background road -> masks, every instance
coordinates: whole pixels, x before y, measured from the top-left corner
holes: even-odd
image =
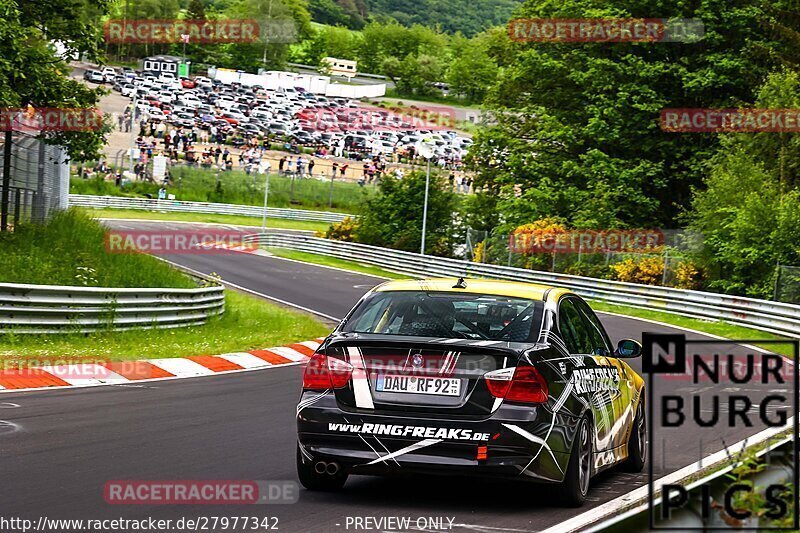
[[[204,516],[278,516],[281,531],[343,531],[347,516],[453,516],[460,529],[489,531],[493,528],[532,531],[555,525],[580,511],[560,508],[544,488],[513,483],[489,484],[483,481],[456,481],[450,478],[394,479],[351,477],[343,492],[331,494],[302,491],[298,504],[274,506],[115,506],[104,503],[103,484],[114,479],[187,480],[220,479],[295,480],[295,404],[299,395],[301,367],[297,366],[195,379],[69,390],[3,394],[0,398],[0,478],[4,483],[1,516],[80,518],[174,518]],[[228,281],[336,317],[342,317],[366,290],[383,280],[284,260],[241,254],[172,256],[168,259],[206,273],[215,272]],[[595,479],[585,510],[646,484],[646,476],[611,472]],[[669,328],[604,314],[601,318],[615,341],[624,337],[640,338],[643,331],[670,332]],[[667,445],[671,460],[687,464],[699,458],[695,434],[678,433]],[[114,222],[114,227],[149,229],[169,227],[167,223]],[[722,435],[731,443],[746,435],[746,431]],[[705,443],[705,454],[715,450],[712,443]]]

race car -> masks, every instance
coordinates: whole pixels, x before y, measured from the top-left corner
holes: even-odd
[[[566,289],[516,282],[459,279],[393,280],[370,290],[309,359],[303,374],[303,389],[297,408],[297,467],[300,483],[309,490],[341,490],[349,475],[437,474],[519,479],[554,484],[564,505],[579,506],[585,501],[592,476],[615,465],[633,472],[642,471],[646,458],[645,381],[623,360],[641,355],[641,344],[628,338],[614,348],[600,320],[584,300]]]

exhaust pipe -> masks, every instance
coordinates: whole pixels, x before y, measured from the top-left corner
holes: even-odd
[[[322,474],[326,472],[328,465],[328,464],[322,461],[320,461],[315,464],[314,469],[317,474]]]
[[[327,474],[332,475],[336,475],[339,471],[340,468],[337,462],[332,462],[327,464],[326,470]]]

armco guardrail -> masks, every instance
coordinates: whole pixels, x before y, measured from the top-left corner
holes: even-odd
[[[269,232],[245,237],[252,242],[257,241],[266,246],[286,248],[336,257],[379,266],[388,270],[418,276],[456,276],[489,278],[540,283],[568,288],[586,298],[641,308],[654,309],[681,315],[727,321],[766,331],[794,337],[800,336],[800,306],[769,301],[704,292],[635,284],[538,271],[429,256],[365,245],[283,233]]]
[[[107,288],[0,283],[0,332],[12,332],[16,334],[53,333],[68,331],[88,332],[111,328],[116,329],[149,328],[171,328],[204,324],[209,317],[224,313],[224,290],[222,286],[201,287],[190,289],[150,288]]]
[[[263,217],[263,207],[245,205],[165,200],[108,196],[81,195],[69,194],[69,205],[78,207],[93,208],[128,209],[173,212],[231,215],[238,215],[252,217]],[[267,208],[267,217],[274,218],[296,220],[328,222],[332,223],[341,221],[346,217],[351,215],[332,212],[277,208]]]

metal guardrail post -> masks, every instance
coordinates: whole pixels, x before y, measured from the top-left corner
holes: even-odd
[[[138,328],[171,328],[205,324],[208,318],[224,313],[225,299],[223,286],[201,287],[189,289],[153,288],[132,289],[19,284],[0,283],[0,333],[31,334],[70,332],[92,332],[112,327],[119,330]]]

